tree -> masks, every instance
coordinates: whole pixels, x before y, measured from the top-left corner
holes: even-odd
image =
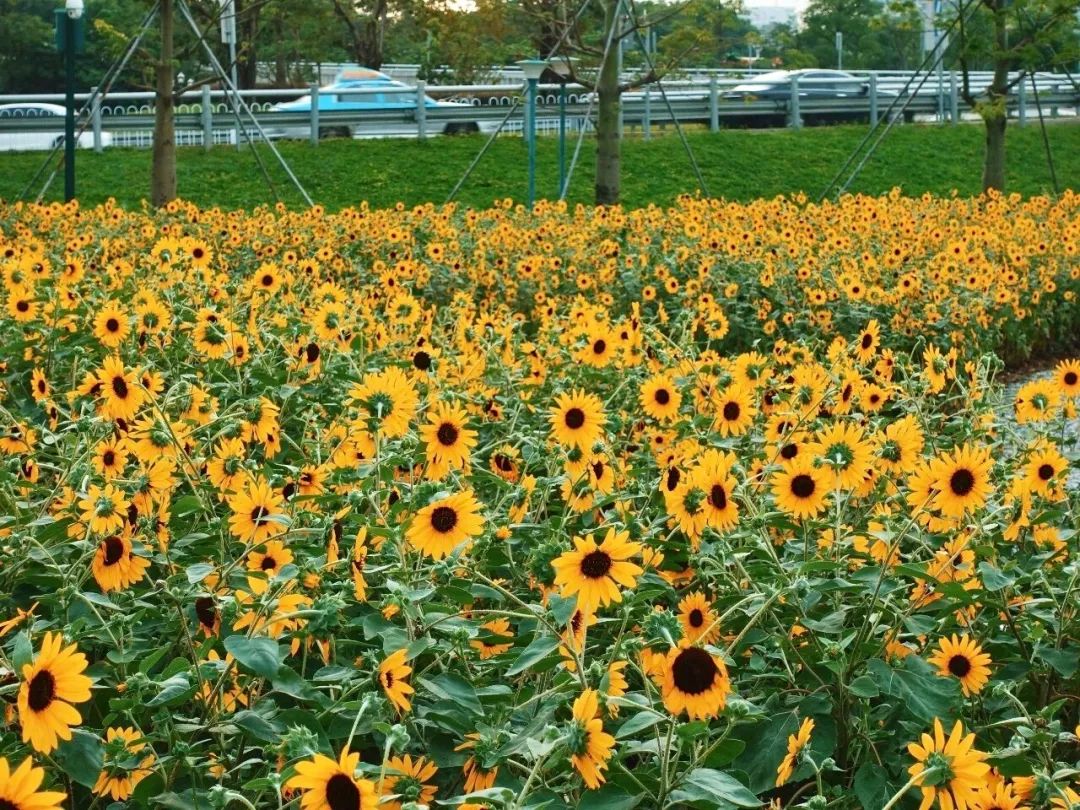
[[[874,29],[873,22],[879,11],[878,0],[811,0],[804,15],[804,28],[801,36],[802,48],[812,54],[820,67],[835,67],[838,59],[835,43],[836,33],[843,33],[843,63],[845,67],[856,68],[882,67],[883,56],[879,35]]]
[[[389,0],[332,0],[335,13],[346,27],[352,56],[359,65],[377,69],[382,66],[384,59],[384,39],[389,8]]]
[[[972,0],[970,19],[967,4],[955,10],[954,18],[958,31],[956,54],[962,73],[961,94],[966,104],[982,117],[985,127],[985,146],[982,179],[983,189],[1005,191],[1007,108],[1008,96],[1036,70],[1050,70],[1074,63],[1080,54],[1076,24],[1080,0]],[[970,72],[980,62],[992,66],[992,80],[983,92],[977,93],[971,87]]]

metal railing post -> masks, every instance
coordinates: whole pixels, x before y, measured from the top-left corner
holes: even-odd
[[[427,134],[425,82],[418,79],[416,86],[416,120],[418,128],[418,138],[422,140],[426,138]]]
[[[715,132],[719,131],[719,97],[717,80],[715,76],[711,76],[709,80],[709,102],[710,124],[710,131]]]
[[[954,70],[950,72],[950,119],[952,124],[955,125],[959,123],[960,116],[959,113],[959,93],[957,72]]]
[[[201,91],[200,118],[204,151],[209,151],[213,145],[213,127],[212,123],[213,109],[209,84],[202,84]]]
[[[800,129],[802,124],[801,119],[799,92],[799,77],[792,74],[789,104],[789,126],[794,129]]]
[[[871,129],[877,126],[879,117],[878,100],[877,77],[876,73],[871,73],[869,77],[868,95],[869,99],[869,122]]]
[[[101,97],[98,91],[99,87],[93,87],[90,92],[93,99],[91,107],[91,119],[93,139],[93,147],[94,151],[99,153],[103,151],[102,132],[102,120]]]
[[[320,107],[319,83],[312,83],[309,85],[310,91],[310,104],[309,141],[312,146],[318,146],[320,135],[320,123],[319,119]]]
[[[644,104],[642,126],[642,131],[643,139],[648,140],[651,138],[651,90],[646,88],[644,96]]]
[[[1017,86],[1018,120],[1018,124],[1022,127],[1026,125],[1026,83],[1022,80]]]

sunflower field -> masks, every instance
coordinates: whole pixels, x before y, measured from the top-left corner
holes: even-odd
[[[815,205],[799,197],[737,204],[695,198],[638,210],[514,206],[222,211],[176,202],[159,211],[0,204],[0,810],[161,808],[559,810],[798,807],[814,810],[1031,810],[1080,808],[1080,359],[1068,359],[1080,330],[1080,197],[906,198],[898,194]],[[1002,370],[1034,355],[1055,360],[1006,397]]]

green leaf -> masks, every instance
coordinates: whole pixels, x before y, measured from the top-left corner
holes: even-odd
[[[12,663],[17,674],[21,673],[23,666],[31,664],[33,659],[33,649],[31,640],[28,632],[24,631],[18,634],[15,638],[14,646],[12,654]]]
[[[1061,675],[1066,678],[1071,678],[1076,672],[1080,663],[1080,658],[1075,651],[1070,652],[1048,647],[1039,647],[1036,654]]]
[[[186,575],[189,583],[194,584],[201,582],[214,571],[214,566],[208,563],[199,563],[189,566],[186,570]]]
[[[76,728],[71,740],[61,743],[56,752],[56,758],[62,770],[74,781],[87,787],[93,787],[102,768],[104,760],[104,747],[97,736]]]
[[[854,695],[861,698],[873,698],[880,694],[878,687],[874,680],[867,675],[863,675],[856,678],[848,684],[848,690]]]
[[[515,662],[506,672],[507,677],[518,674],[530,668],[541,661],[558,648],[560,641],[556,636],[537,636],[518,657]]]
[[[147,707],[168,706],[185,702],[195,693],[196,689],[189,681],[186,674],[175,674],[159,684],[161,691],[147,702]]]
[[[243,667],[264,678],[271,679],[276,675],[284,658],[284,652],[273,639],[262,637],[247,637],[240,635],[233,635],[226,638],[224,642],[225,648]]]
[[[762,803],[747,787],[725,772],[699,767],[688,774],[678,790],[673,791],[671,797],[673,801],[706,802],[709,808],[723,808],[729,805],[737,807],[759,807]]]
[[[438,697],[452,701],[470,713],[476,715],[483,715],[483,708],[472,685],[461,677],[448,673],[444,673],[432,678],[417,678],[417,683]]]
[[[652,727],[665,719],[665,716],[657,712],[650,710],[645,710],[628,719],[615,733],[616,739],[624,739],[633,736],[639,732]]]
[[[984,588],[989,591],[998,591],[1010,586],[1016,581],[1015,577],[1009,576],[988,562],[982,561],[978,566]]]
[[[763,725],[753,730],[746,740],[746,749],[735,761],[737,767],[746,771],[750,777],[750,789],[760,792],[773,788],[775,784],[777,762],[787,753],[787,737],[796,732],[800,722],[797,714],[792,711],[786,711],[773,716]]]
[[[578,810],[631,810],[638,805],[642,798],[641,796],[633,796],[617,785],[607,784],[597,790],[585,791],[577,805]]]
[[[854,781],[854,792],[864,810],[882,810],[892,794],[892,789],[888,786],[885,769],[878,766],[868,760],[863,762],[856,773]]]
[[[881,659],[874,659],[868,662],[868,673],[882,692],[900,699],[902,703],[912,715],[925,722],[929,722],[936,718],[946,719],[952,716],[960,703],[960,688],[957,679],[940,677],[932,673],[924,662],[919,661],[927,669],[923,672],[912,671],[920,664],[909,663],[911,656],[905,662],[905,669],[894,669]]]
[[[254,739],[261,742],[276,742],[282,729],[276,726],[260,715],[250,710],[242,710],[234,715],[231,719],[232,723],[247,732]]]

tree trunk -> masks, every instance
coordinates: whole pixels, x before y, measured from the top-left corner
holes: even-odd
[[[237,78],[239,89],[254,89],[258,83],[256,45],[259,23],[260,5],[255,5],[246,9],[244,0],[236,0],[235,8],[238,44],[237,65]]]
[[[1006,130],[1007,120],[1003,105],[1000,109],[995,105],[983,115],[986,129],[984,163],[982,181],[983,192],[993,189],[1004,192],[1005,188],[1006,144]]]
[[[173,37],[174,29],[173,0],[161,0],[159,11],[161,30],[161,46],[159,60],[156,67],[155,125],[153,137],[151,189],[151,203],[157,207],[164,205],[177,197],[176,157],[175,146]]]
[[[287,87],[289,83],[288,66],[288,56],[285,48],[286,34],[283,20],[280,16],[275,25],[277,43],[278,49],[275,55],[275,85],[278,87]]]
[[[621,97],[618,67],[618,43],[612,41],[600,70],[597,82],[597,151],[595,185],[595,204],[600,205],[618,205],[620,197],[621,148],[619,128]],[[610,30],[616,23],[615,13],[618,3],[611,3],[605,16],[605,41]]]

